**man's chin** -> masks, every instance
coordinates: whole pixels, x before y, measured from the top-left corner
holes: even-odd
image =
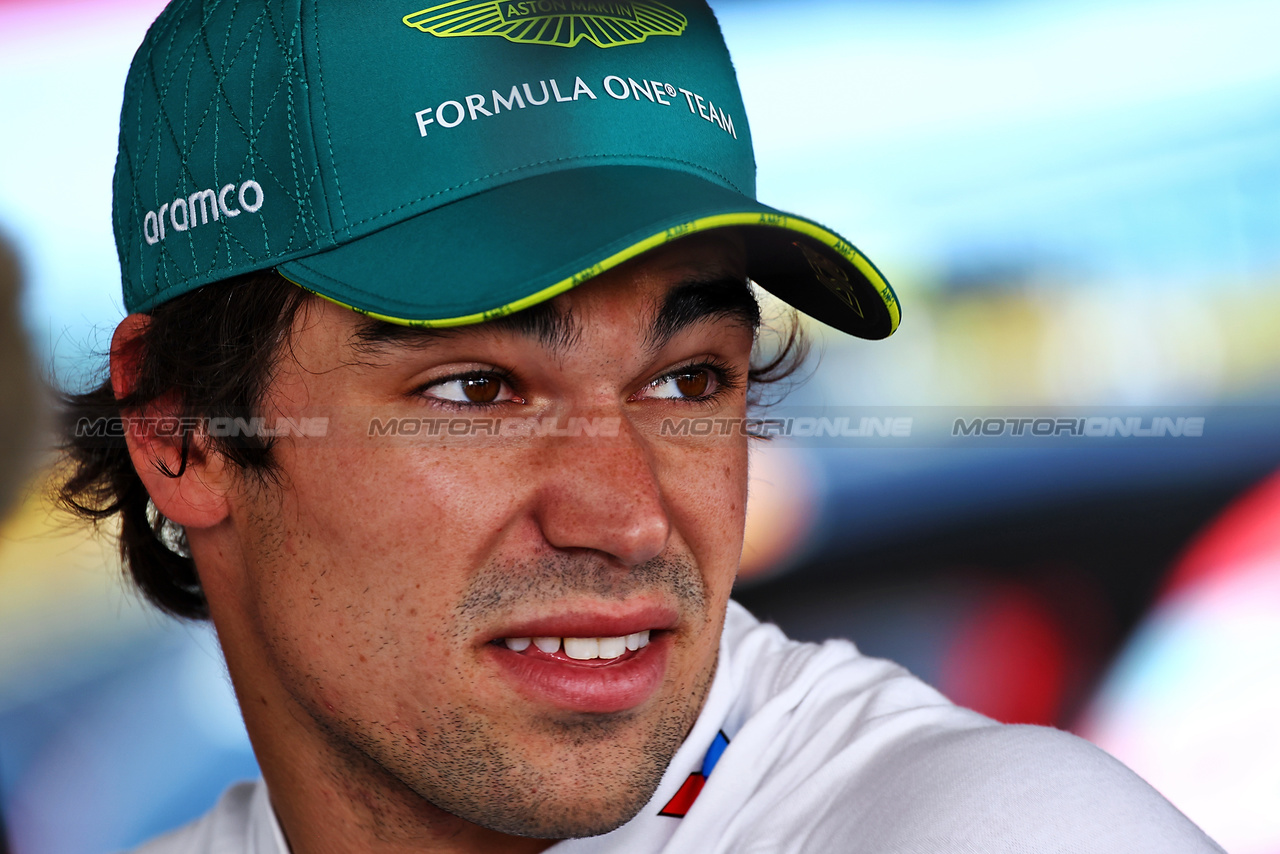
[[[434,807],[481,828],[515,837],[554,840],[597,836],[611,832],[629,822],[647,805],[661,780],[661,769],[642,778],[633,770],[628,773],[610,773],[608,769],[626,768],[625,763],[600,764],[589,780],[543,778],[536,784],[501,785],[496,791],[492,784],[471,789],[456,797],[436,792],[423,793],[423,799]]]
[[[612,755],[606,750],[589,751],[541,771],[510,774],[503,780],[490,780],[487,785],[470,787],[458,803],[441,803],[439,798],[430,798],[438,806],[474,824],[509,835],[541,839],[560,839],[590,837],[608,833],[629,822],[649,803],[679,745],[678,739],[653,739],[638,757],[634,751],[621,751],[624,755]],[[566,754],[579,752],[569,747]]]
[[[487,770],[498,772],[482,783],[476,776],[454,791],[466,792],[455,804],[445,804],[431,797],[434,804],[472,823],[508,835],[537,839],[584,838],[606,834],[628,823],[647,806],[692,727],[709,690],[714,667],[701,680],[695,693],[698,702],[687,705],[667,704],[655,718],[628,712],[608,715],[576,715],[556,721],[544,721],[524,743],[541,742],[547,750],[539,752],[538,760],[522,750],[502,750],[503,759]]]
[[[636,722],[618,719],[586,727],[557,725],[557,747],[535,758],[519,750],[494,750],[481,761],[473,761],[469,775],[461,768],[469,751],[456,751],[453,774],[442,775],[439,768],[411,788],[432,805],[477,826],[508,835],[536,839],[584,838],[609,833],[633,819],[651,800],[687,731],[686,714],[650,722],[647,736],[628,745],[612,730],[634,726]]]
[[[650,799],[646,797],[636,803],[620,807],[616,805],[601,806],[552,804],[543,805],[539,810],[541,814],[511,821],[515,816],[505,816],[497,823],[490,823],[468,819],[490,830],[513,836],[537,839],[557,840],[598,836],[608,833],[624,825],[637,815]]]

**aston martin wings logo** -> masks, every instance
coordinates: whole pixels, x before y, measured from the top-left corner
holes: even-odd
[[[666,4],[655,2],[588,2],[584,0],[530,0],[526,2],[453,0],[405,16],[403,20],[406,25],[439,37],[478,36],[500,36],[512,42],[572,47],[585,39],[602,48],[643,42],[651,35],[680,36],[689,22],[684,15]]]

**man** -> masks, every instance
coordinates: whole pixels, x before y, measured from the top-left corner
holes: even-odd
[[[109,385],[76,401],[75,423],[116,418],[118,442],[82,430],[65,496],[92,514],[121,516],[123,550],[134,578],[161,608],[214,622],[265,781],[233,788],[204,820],[148,846],[146,852],[529,851],[1213,851],[1217,847],[1137,778],[1086,744],[1054,731],[1000,726],[955,706],[892,664],[860,657],[850,644],[796,645],[728,601],[744,535],[750,389],[787,364],[752,365],[759,314],[749,279],[837,329],[875,339],[897,327],[898,301],[873,265],[837,234],[756,203],[749,132],[730,61],[711,12],[703,4],[449,1],[423,10],[370,2],[175,2],[149,31],[127,80],[115,190],[115,222],[128,315],[113,339]],[[707,435],[687,428],[691,418],[739,427]]]

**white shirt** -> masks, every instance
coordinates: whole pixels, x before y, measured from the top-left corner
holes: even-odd
[[[1002,725],[955,705],[892,662],[862,656],[848,641],[807,644],[788,640],[776,627],[762,624],[735,603],[730,603],[716,676],[701,715],[648,804],[631,822],[604,836],[560,842],[548,850],[557,854],[657,854],[731,852],[849,852],[853,854],[1024,854],[1050,852],[1065,854],[1186,854],[1223,851],[1141,779],[1111,757],[1082,739],[1048,728]],[[289,854],[261,781],[233,786],[205,818],[141,847],[140,854]],[[709,770],[700,791],[695,776]]]

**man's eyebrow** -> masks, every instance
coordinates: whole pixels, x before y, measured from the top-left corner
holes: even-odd
[[[580,336],[580,327],[571,310],[562,310],[548,301],[521,311],[484,322],[485,330],[511,331],[534,340],[553,353],[559,353],[573,346]],[[371,318],[363,318],[352,338],[352,347],[363,355],[376,355],[389,346],[427,347],[438,341],[476,329],[478,325],[435,328],[409,326]]]
[[[696,323],[708,320],[726,320],[740,325],[754,333],[758,327],[761,319],[759,305],[746,278],[726,276],[712,279],[685,281],[667,292],[646,336],[646,347],[651,351],[659,350],[681,331]]]

